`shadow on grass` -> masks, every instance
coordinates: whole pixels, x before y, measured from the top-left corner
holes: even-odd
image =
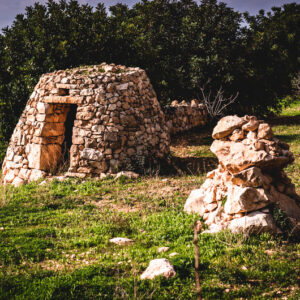
[[[208,126],[205,127],[199,128],[195,128],[188,131],[182,132],[172,136],[172,146],[194,146],[203,145],[210,146],[213,141],[211,135],[214,127]]]
[[[216,168],[218,164],[218,162],[217,158],[209,157],[174,157],[173,162],[177,168],[177,173],[182,174],[192,175],[205,174],[210,171]]]
[[[278,135],[278,134],[274,136],[279,139],[281,142],[290,143],[295,142],[293,141],[298,141],[300,144],[300,134],[280,134]]]
[[[211,157],[172,157],[167,160],[160,161],[158,170],[156,170],[156,173],[162,176],[173,176],[196,175],[202,175],[216,168],[218,164],[217,158]]]
[[[300,123],[300,115],[296,115],[298,116],[278,116],[278,117],[267,120],[272,126],[277,125],[299,125]]]

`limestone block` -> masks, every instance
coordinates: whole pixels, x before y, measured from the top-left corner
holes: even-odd
[[[50,95],[52,96],[47,96],[43,97],[42,102],[47,103],[55,103],[72,104],[82,104],[84,101],[84,97],[80,96],[60,96]]]
[[[56,87],[60,89],[70,89],[68,90],[72,89],[76,89],[77,87],[77,85],[75,84],[69,84],[60,83],[56,84]]]
[[[46,122],[48,123],[40,123],[40,127],[39,128],[35,130],[34,135],[37,136],[47,137],[52,136],[59,136],[64,135],[65,129],[64,123],[52,123]]]
[[[94,90],[90,88],[89,89],[85,89],[81,90],[80,95],[85,96],[89,96],[94,94]]]
[[[15,170],[13,169],[12,169],[8,170],[8,171],[4,177],[3,181],[4,183],[5,184],[12,183],[16,176],[15,172],[14,172]]]
[[[142,281],[143,280],[148,279],[152,280],[156,277],[159,276],[163,276],[168,279],[174,277],[176,274],[174,268],[167,259],[163,258],[159,259],[155,259],[151,261],[150,261],[149,265],[146,270],[145,270],[141,276]]]
[[[261,139],[272,139],[273,137],[273,133],[271,128],[269,124],[265,123],[263,123],[259,125],[258,130],[258,138]]]
[[[238,218],[233,220],[229,223],[228,227],[232,232],[237,233],[247,232],[250,233],[259,233],[266,232],[278,234],[280,231],[277,227],[271,215],[257,211],[249,214],[241,218]]]
[[[40,179],[46,177],[47,173],[43,171],[35,169],[32,169],[31,172],[29,180],[30,182],[39,180]]]
[[[13,186],[18,187],[19,187],[25,183],[26,182],[22,179],[18,177],[15,177],[15,178],[12,183]]]
[[[90,120],[95,116],[95,112],[88,111],[86,112],[77,112],[76,117],[77,120]]]
[[[133,243],[133,240],[131,239],[126,238],[122,237],[116,237],[109,240],[109,241],[114,244],[119,245],[129,245]]]
[[[218,125],[214,128],[212,136],[215,139],[220,139],[227,136],[232,133],[234,129],[241,127],[242,125],[246,123],[246,120],[237,116],[228,116],[223,118],[216,124]]]
[[[282,168],[292,160],[288,157],[282,156],[273,156],[262,150],[258,151],[240,142],[225,141],[219,140],[215,140],[212,144],[210,150],[215,154],[222,165],[232,173],[237,173],[247,168],[254,166],[265,168],[278,169]]]
[[[274,198],[274,202],[276,202],[277,203],[279,208],[285,212],[288,217],[293,219],[297,222],[300,222],[300,208],[296,201],[292,198],[284,194],[277,191],[275,190],[277,189],[273,188],[270,191],[271,194]]]
[[[128,83],[126,83],[116,86],[116,89],[120,91],[127,90],[128,88]]]
[[[205,195],[203,193],[203,189],[194,189],[190,194],[184,206],[184,211],[188,213],[197,213],[201,216],[203,216],[205,209],[204,201],[203,200]]]
[[[61,147],[60,145],[52,144],[47,145],[31,144],[30,149],[28,154],[29,168],[34,169],[36,169],[46,171],[50,171],[51,169],[55,169],[59,162],[60,162],[61,156]]]
[[[255,116],[251,116],[249,122],[245,124],[242,126],[242,130],[247,131],[254,131],[258,128],[259,124],[259,122]]]
[[[230,140],[235,142],[236,141],[240,140],[244,138],[244,134],[243,130],[239,129],[235,129],[232,133],[232,134],[229,138]]]
[[[269,185],[270,183],[270,179],[266,176],[264,176],[259,168],[255,167],[250,167],[252,168],[247,169],[235,174],[233,174],[231,181],[233,184],[245,187],[265,187]]]
[[[29,180],[31,172],[31,170],[29,169],[21,168],[19,173],[18,176],[20,178],[24,180],[25,181]]]
[[[226,202],[224,208],[225,213],[230,214],[234,214],[242,212],[250,212],[264,207],[270,204],[274,200],[271,196],[267,194],[265,190],[262,188],[245,187],[245,188],[239,186],[233,185],[228,186],[228,197]]]
[[[37,121],[42,122],[59,123],[64,123],[66,121],[68,109],[67,109],[65,113],[59,114],[37,114],[36,117]]]
[[[97,150],[92,148],[84,148],[82,152],[80,154],[80,158],[90,160],[98,161],[102,160],[104,156],[102,151]]]
[[[79,136],[74,136],[73,134],[72,139],[72,144],[78,145],[83,144],[85,143],[83,142],[85,142],[83,137]]]
[[[80,173],[85,173],[91,175],[93,174],[93,168],[91,167],[80,167],[76,170]]]
[[[104,160],[100,161],[90,161],[89,164],[91,167],[95,168],[97,173],[102,173],[107,171],[108,167],[108,165],[106,161]]]

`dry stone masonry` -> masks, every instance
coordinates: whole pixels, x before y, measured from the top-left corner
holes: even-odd
[[[170,105],[165,107],[164,110],[166,118],[167,125],[171,134],[175,134],[181,132],[189,130],[196,127],[207,125],[208,117],[207,111],[204,104],[199,102],[195,99],[190,102],[183,101],[179,103],[179,102],[175,100]]]
[[[123,66],[104,63],[100,65],[84,67],[50,73],[42,76],[34,90],[13,133],[3,165],[3,184],[9,183],[17,186],[46,176],[55,172],[69,153],[69,167],[67,175],[76,177],[97,176],[104,173],[116,173],[121,170],[132,170],[144,165],[147,158],[162,158],[169,154],[170,138],[170,131],[177,132],[169,129],[177,121],[168,119],[168,124],[149,80],[144,70],[137,68],[127,68]],[[182,127],[187,129],[191,126],[189,122],[185,122]],[[187,114],[194,114],[190,108],[185,108]],[[187,120],[192,119],[187,115]]]
[[[116,172],[120,169],[126,169],[131,165],[147,157],[163,157],[169,153],[170,138],[164,115],[157,100],[156,95],[145,72],[138,68],[101,64],[102,65],[55,72],[43,75],[34,90],[14,131],[3,166],[4,183],[10,183],[17,185],[43,177],[55,170],[62,160],[62,146],[68,134],[72,136],[70,151],[70,167],[67,175],[84,177],[88,175],[98,175],[106,171]],[[75,108],[76,115],[71,132],[66,132],[68,113]]]
[[[275,206],[283,211],[294,229],[294,233],[299,234],[300,210],[300,202],[294,186],[282,169],[294,161],[293,155],[289,150],[289,145],[274,138],[270,125],[253,116],[249,117],[228,116],[221,119],[213,131],[214,140],[210,150],[216,155],[219,161],[218,168],[208,173],[206,180],[200,189],[192,191],[183,209],[187,212],[200,214],[209,226],[209,232],[216,232],[226,228],[234,232],[261,232],[265,231],[279,234],[280,230],[276,225],[272,213]]]

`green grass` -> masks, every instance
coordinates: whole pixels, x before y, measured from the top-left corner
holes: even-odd
[[[185,162],[187,158],[191,161],[199,163],[198,173],[173,177],[142,177],[137,180],[88,180],[70,179],[64,182],[53,181],[43,185],[32,183],[17,189],[10,187],[0,187],[0,299],[195,299],[194,255],[192,226],[197,217],[183,212],[183,206],[188,195],[192,189],[199,188],[205,177],[206,172],[213,167],[214,157],[209,153],[210,133],[203,134],[203,145],[197,133],[189,136],[185,144],[181,143],[182,135],[172,148],[173,154]],[[234,235],[226,231],[216,235],[202,234],[200,239],[201,293],[204,299],[230,299],[239,298],[268,299],[277,298],[296,299],[300,297],[299,287],[300,269],[300,246],[266,234],[255,237]],[[290,144],[295,156],[295,163],[286,170],[300,194],[300,152],[299,125],[287,121],[274,127],[275,135]],[[141,281],[140,276],[152,258],[168,258],[175,268],[176,276],[171,279],[158,278],[153,281]],[[116,246],[109,243],[109,239],[117,236],[127,237],[134,240],[134,244],[127,246]],[[294,119],[298,111],[297,106],[284,112],[282,117]],[[165,253],[158,253],[157,248],[167,245],[171,249]],[[177,256],[169,257],[171,252],[178,252]]]

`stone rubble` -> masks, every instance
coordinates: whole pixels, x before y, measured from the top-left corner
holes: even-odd
[[[149,279],[151,280],[158,276],[163,276],[168,279],[174,277],[176,274],[174,268],[168,260],[164,258],[160,258],[162,259],[155,259],[150,261],[149,265],[146,270],[142,273],[141,278],[142,280]]]
[[[281,209],[287,216],[290,223],[294,228],[294,233],[300,234],[300,197],[296,194],[294,185],[287,176],[283,169],[294,161],[293,155],[289,150],[289,145],[274,138],[270,125],[254,116],[245,116],[241,118],[237,116],[228,116],[221,119],[213,130],[214,141],[211,146],[211,150],[217,157],[219,161],[218,168],[208,173],[207,178],[200,189],[193,190],[185,203],[184,210],[189,213],[197,213],[201,215],[209,227],[208,232],[214,233],[227,228],[234,232],[263,232],[280,233],[280,229],[276,225],[270,210],[275,206]]]
[[[63,155],[63,145],[66,137],[70,132],[65,133],[67,117],[76,108],[76,115],[72,131],[70,154],[70,166],[66,175],[83,178],[88,176],[101,177],[103,173],[117,173],[123,170],[131,171],[144,166],[147,159],[165,158],[170,153],[170,133],[189,129],[200,124],[205,124],[207,117],[204,107],[198,104],[193,100],[190,104],[182,103],[171,108],[172,114],[162,111],[149,79],[144,70],[137,68],[128,68],[118,65],[102,63],[101,65],[83,67],[67,70],[62,70],[43,75],[36,86],[25,108],[13,133],[2,168],[3,172],[3,183],[18,186],[28,182],[37,180],[54,173],[62,163]]]

